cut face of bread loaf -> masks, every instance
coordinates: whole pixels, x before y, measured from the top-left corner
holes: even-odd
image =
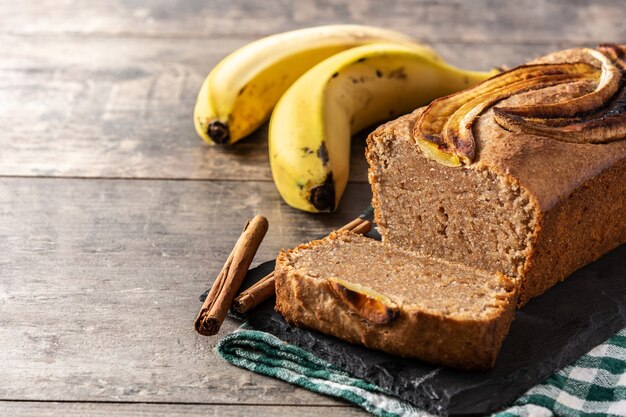
[[[280,253],[275,268],[277,302],[275,307],[290,323],[315,329],[350,342],[404,356],[464,369],[486,369],[493,366],[514,314],[516,294],[512,280],[502,275],[422,256],[409,251],[348,232],[337,232],[326,238]]]
[[[431,256],[503,273],[516,279],[520,285],[519,304],[523,305],[575,271],[626,241],[626,139],[601,144],[568,142],[549,137],[506,131],[495,122],[493,110],[486,110],[472,128],[477,153],[471,164],[459,167],[447,167],[425,156],[417,145],[412,131],[423,109],[418,109],[413,113],[381,126],[368,137],[367,159],[370,165],[369,178],[372,188],[376,223],[384,241]],[[557,102],[593,91],[595,83],[579,81],[520,94],[498,103],[499,107]],[[587,59],[582,50],[574,49],[552,54],[535,62],[573,62]]]

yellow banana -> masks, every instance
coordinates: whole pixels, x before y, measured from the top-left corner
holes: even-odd
[[[415,43],[408,37],[400,33],[380,28],[357,25],[329,25],[291,31],[267,37],[251,43],[235,51],[220,62],[205,79],[198,95],[194,111],[194,122],[197,133],[208,143],[228,144],[233,143],[250,134],[266,121],[279,98],[294,81],[310,68],[330,56],[350,48],[375,42],[390,42],[410,45]],[[424,52],[435,56],[434,52],[429,50]]]
[[[269,131],[269,157],[274,181],[283,199],[292,207],[311,212],[333,211],[337,206],[348,181],[351,134],[380,121],[406,113],[437,98],[471,86],[489,77],[495,73],[467,71],[450,66],[432,54],[431,50],[422,47],[385,43],[356,47],[334,55],[321,62],[301,76],[281,97],[271,117]]]

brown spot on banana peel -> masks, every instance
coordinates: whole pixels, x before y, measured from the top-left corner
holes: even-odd
[[[315,209],[321,212],[331,212],[335,210],[335,187],[333,181],[332,171],[327,176],[324,182],[317,186],[311,188],[309,196],[309,201]]]
[[[339,300],[351,310],[362,318],[374,324],[388,324],[398,316],[399,310],[398,306],[392,302],[385,296],[371,289],[336,278],[332,278],[327,281],[329,287]]]
[[[212,141],[217,144],[222,145],[227,145],[230,141],[230,132],[227,124],[223,123],[219,121],[214,121],[209,124],[207,130],[207,134]]]
[[[405,80],[407,79],[407,75],[404,67],[400,67],[398,68],[393,70],[389,73],[388,78],[393,79]]]
[[[327,148],[324,141],[323,140],[317,151],[317,155],[318,157],[322,162],[323,166],[327,166],[329,162],[329,157]]]

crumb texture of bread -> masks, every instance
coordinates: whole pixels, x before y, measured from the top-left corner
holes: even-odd
[[[281,252],[276,263],[276,308],[290,323],[318,330],[353,343],[407,357],[411,357],[463,369],[478,370],[492,367],[512,321],[516,302],[516,287],[512,280],[504,276],[444,261],[431,259],[397,247],[347,232],[338,232],[327,238]],[[372,323],[346,304],[332,289],[328,281],[336,278],[344,280],[382,295],[398,307],[398,314],[387,323]]]
[[[416,120],[424,109],[419,110],[381,126],[368,137],[369,180],[372,188],[376,223],[384,241],[431,256],[503,273],[520,281],[519,306],[542,293],[581,267],[626,242],[626,140],[602,144],[576,144],[539,136],[509,132],[497,125],[491,109],[482,114],[473,128],[478,154],[472,165],[456,168],[446,167],[425,157],[415,143],[412,132]],[[593,90],[595,84],[585,81],[519,94],[497,104],[502,107],[564,100]],[[585,56],[577,48],[551,54],[534,62],[560,62],[581,60]]]

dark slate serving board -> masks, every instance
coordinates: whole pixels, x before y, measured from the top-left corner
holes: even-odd
[[[288,325],[274,309],[274,299],[269,300],[242,316],[235,316],[248,322],[253,328],[271,333],[283,340],[313,353],[323,359],[383,388],[425,410],[438,415],[461,415],[490,413],[511,404],[516,398],[551,374],[567,365],[626,326],[626,245],[623,245],[599,260],[577,271],[566,280],[530,302],[518,311],[498,358],[495,368],[487,372],[465,372],[398,357],[347,343],[321,333]],[[244,286],[248,287],[274,269],[274,261],[269,261],[248,272]]]

